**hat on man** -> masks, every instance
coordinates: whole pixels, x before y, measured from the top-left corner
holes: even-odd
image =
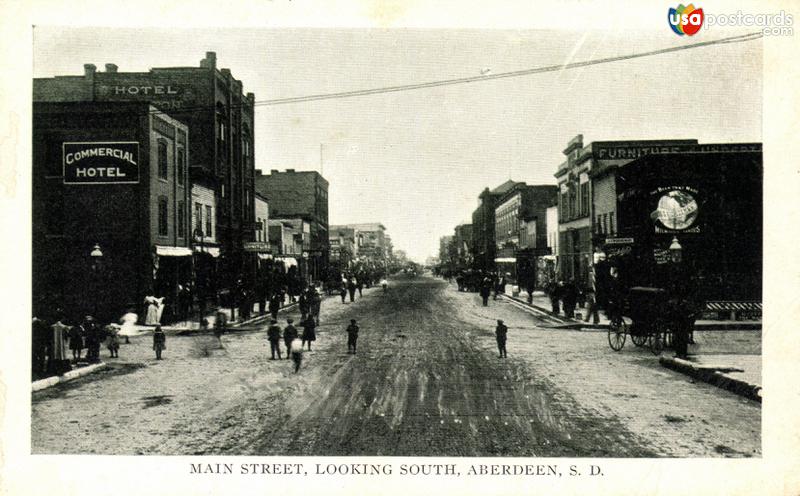
[[[290,319],[287,319],[287,323],[291,324],[293,323],[293,319],[292,318],[288,318]]]

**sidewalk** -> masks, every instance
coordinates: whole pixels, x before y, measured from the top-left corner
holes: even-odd
[[[689,346],[690,355],[687,361],[666,355],[659,358],[659,362],[662,366],[735,393],[758,402],[762,401],[761,373],[762,369],[762,359],[759,332],[755,336],[753,332],[761,330],[761,322],[698,320],[695,324],[695,344]],[[555,327],[567,329],[592,329],[599,330],[608,328],[608,320],[603,312],[599,312],[600,319],[598,324],[589,324],[578,320],[578,313],[585,315],[585,309],[576,308],[576,319],[568,319],[561,314],[556,317],[568,323]],[[530,306],[553,316],[549,299],[543,292],[535,292]],[[526,292],[517,297],[506,294],[502,296],[528,306]]]
[[[598,311],[599,319],[599,324],[588,323],[583,321],[586,314],[587,308],[583,308],[577,307],[575,311],[575,319],[569,319],[564,316],[563,312],[556,315],[551,314],[552,306],[549,298],[542,291],[536,291],[533,293],[532,304],[527,304],[527,293],[521,292],[516,298],[509,293],[501,294],[501,296],[532,307],[549,314],[565,322],[563,326],[558,327],[573,329],[579,329],[577,328],[604,330],[608,328],[609,321],[603,311]],[[761,321],[706,320],[697,320],[695,323],[695,330],[759,330],[763,327]]]

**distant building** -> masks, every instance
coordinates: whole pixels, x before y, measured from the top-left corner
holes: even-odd
[[[557,185],[527,185],[523,183],[516,183],[498,200],[495,212],[495,229],[496,257],[494,261],[499,271],[505,274],[513,282],[527,288],[537,287],[536,280],[537,258],[549,254],[546,243],[546,210],[557,203]]]
[[[330,263],[337,266],[340,270],[348,267],[357,255],[356,234],[355,229],[344,226],[329,226]]]
[[[129,102],[60,102],[33,104],[33,148],[32,167],[33,243],[32,247],[34,314],[41,315],[63,307],[74,320],[89,313],[107,321],[116,321],[129,306],[140,310],[145,295],[167,296],[167,302],[174,302],[178,286],[192,278],[190,202],[192,198],[187,163],[190,159],[189,131],[186,125],[166,115],[158,115],[150,104]],[[170,318],[172,307],[168,305],[165,320]]]
[[[308,277],[314,280],[320,280],[327,270],[329,254],[328,183],[317,171],[297,171],[289,168],[285,171],[271,170],[269,174],[264,174],[259,170],[256,174],[256,190],[269,201],[271,217],[280,218],[299,218],[308,224],[309,233],[304,246],[306,257],[302,257],[308,265],[307,270]]]
[[[268,223],[269,219],[269,204],[267,200],[263,195],[256,193],[255,196],[255,217],[256,221],[254,241],[268,243],[269,241]]]
[[[456,254],[455,264],[457,269],[467,269],[472,267],[472,252],[471,248],[473,243],[472,224],[462,224],[455,227],[453,243],[455,247],[455,256]]]
[[[386,228],[380,223],[362,223],[358,224],[348,224],[345,226],[354,229],[356,233],[358,258],[362,258],[369,259],[375,262],[384,262],[387,255],[385,234]]]
[[[454,270],[454,261],[452,257],[452,252],[454,237],[453,235],[446,235],[439,238],[439,260],[441,265],[448,270]]]
[[[494,270],[496,254],[495,225],[495,211],[498,200],[510,190],[517,183],[509,180],[490,191],[487,187],[479,196],[479,205],[472,215],[472,227],[473,242],[472,251],[474,268],[481,270]]]

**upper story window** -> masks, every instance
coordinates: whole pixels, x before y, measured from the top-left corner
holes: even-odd
[[[178,213],[177,220],[178,228],[177,226],[178,232],[178,237],[182,238],[185,237],[186,225],[186,220],[185,201],[178,201]]]
[[[167,180],[168,178],[168,169],[167,146],[167,141],[159,139],[158,142],[157,158],[158,168],[158,176],[160,179]]]
[[[158,202],[158,236],[168,236],[168,197],[160,196]]]
[[[184,185],[186,181],[185,174],[186,176],[186,170],[185,153],[183,148],[179,148],[177,152],[176,167],[177,183],[180,185]]]

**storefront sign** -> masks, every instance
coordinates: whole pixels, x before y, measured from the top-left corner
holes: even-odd
[[[605,243],[609,245],[632,244],[634,243],[634,238],[606,238]]]
[[[270,244],[266,242],[244,242],[243,247],[244,251],[249,252],[263,253],[270,252]]]
[[[632,160],[646,155],[657,154],[690,153],[722,153],[762,152],[762,145],[759,143],[724,143],[722,144],[699,144],[665,145],[651,144],[651,145],[600,147],[596,150],[596,158],[599,160]]]
[[[64,184],[135,184],[139,182],[139,142],[64,142],[63,147],[63,170]]]

